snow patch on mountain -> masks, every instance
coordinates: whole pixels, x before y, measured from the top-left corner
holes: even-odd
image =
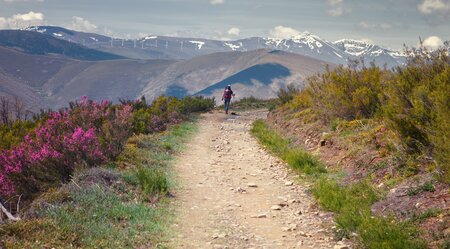
[[[45,33],[47,30],[44,28],[42,28],[38,26],[31,26],[33,27],[28,27],[23,30],[29,31],[33,31],[41,33]]]
[[[159,37],[155,36],[147,36],[142,39],[147,40],[157,39]]]
[[[355,40],[347,39],[342,39],[334,42],[332,43],[339,47],[344,51],[344,52],[353,56],[357,56],[358,57],[368,53],[374,48],[374,45],[368,43],[364,41]]]
[[[238,44],[237,45],[230,42],[224,42],[224,45],[229,47],[232,51],[235,51],[243,46],[242,42],[238,42]]]
[[[189,41],[189,42],[197,45],[199,51],[205,44],[205,42],[199,41]]]

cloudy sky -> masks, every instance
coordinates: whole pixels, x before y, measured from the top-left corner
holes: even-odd
[[[416,46],[420,36],[431,46],[437,46],[444,40],[450,40],[450,0],[275,0],[105,0],[0,0],[0,29],[13,29],[33,25],[55,25],[83,31],[94,32],[121,37],[135,37],[151,34],[160,35],[183,36],[222,39],[235,39],[255,36],[290,37],[306,30],[327,40],[332,41],[343,38],[362,39],[395,49],[401,48],[404,43],[410,46]]]

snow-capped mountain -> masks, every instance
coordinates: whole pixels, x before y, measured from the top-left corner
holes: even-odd
[[[271,38],[252,38],[240,40],[226,43],[233,45],[236,49],[233,50],[250,50],[263,48],[286,51],[309,56],[318,59],[324,60],[336,64],[346,64],[347,55],[333,45],[333,44],[307,32],[302,33],[289,39]]]
[[[365,63],[375,61],[377,65],[383,66],[385,63],[387,67],[392,67],[403,63],[404,57],[402,53],[398,51],[394,51],[383,48],[377,45],[372,44],[364,41],[348,39],[342,39],[332,43],[338,48],[338,49],[349,55],[354,59],[363,58]]]
[[[93,48],[131,58],[142,59],[190,59],[199,56],[218,52],[239,51],[249,51],[259,49],[265,49],[280,50],[308,56],[335,64],[342,64],[347,65],[350,60],[362,60],[367,64],[374,61],[376,65],[381,66],[393,67],[403,64],[405,58],[399,51],[392,51],[382,47],[362,41],[348,39],[344,39],[334,42],[330,42],[308,32],[302,33],[289,39],[255,37],[231,41],[225,41],[195,38],[186,38],[150,35],[139,39],[118,39],[96,34],[87,33],[74,31],[58,27],[46,26],[37,26],[26,29],[50,35],[57,38],[75,42]]]

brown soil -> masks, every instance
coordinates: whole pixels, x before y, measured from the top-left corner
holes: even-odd
[[[332,215],[318,209],[308,191],[309,185],[295,179],[295,175],[287,170],[284,164],[261,148],[249,132],[252,122],[258,118],[266,118],[267,112],[262,111],[243,112],[240,116],[228,116],[217,112],[203,115],[199,123],[200,130],[187,145],[187,150],[180,156],[175,168],[180,188],[175,192],[177,207],[177,216],[172,228],[175,234],[169,246],[176,248],[342,248],[347,248],[348,241],[334,241],[332,231],[333,224]]]

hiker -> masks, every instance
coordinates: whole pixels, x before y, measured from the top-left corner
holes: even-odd
[[[231,98],[235,95],[231,89],[231,85],[228,85],[225,89],[222,97],[222,101],[224,101],[224,105],[225,113],[228,114],[228,110],[230,106]]]

